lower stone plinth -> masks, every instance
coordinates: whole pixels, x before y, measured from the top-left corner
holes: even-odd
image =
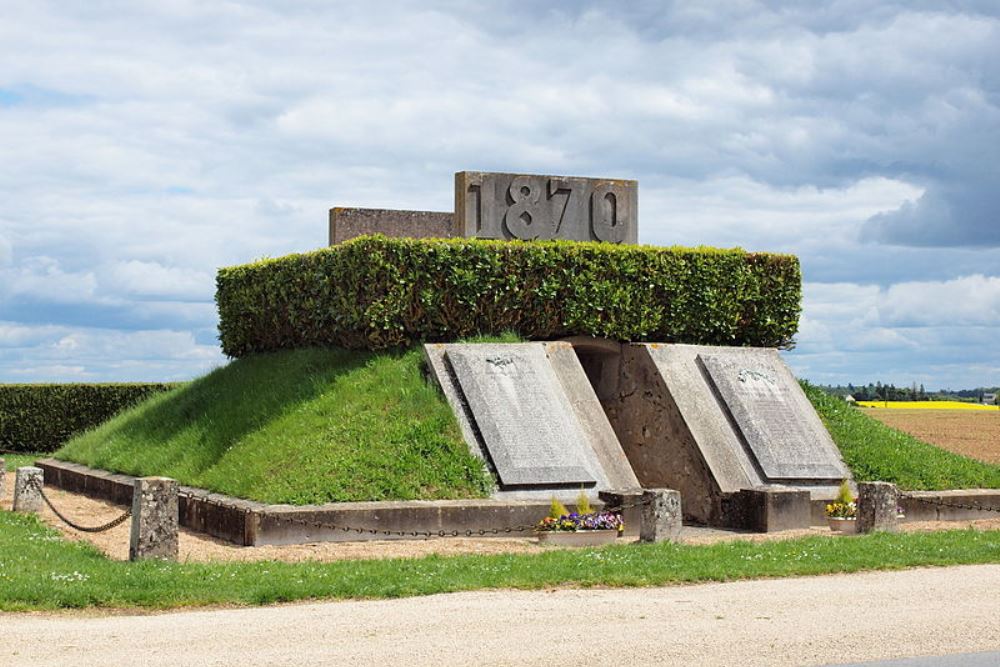
[[[743,489],[736,496],[736,504],[740,507],[738,513],[743,523],[734,527],[760,532],[776,532],[786,530],[809,528],[812,523],[812,511],[809,491],[787,488],[762,487],[751,489]]]

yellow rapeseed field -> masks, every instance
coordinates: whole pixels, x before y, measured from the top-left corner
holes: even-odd
[[[956,410],[990,410],[997,411],[1000,407],[955,401],[914,401],[910,402],[902,401],[860,401],[856,404],[863,407],[878,408],[903,409],[933,409]]]

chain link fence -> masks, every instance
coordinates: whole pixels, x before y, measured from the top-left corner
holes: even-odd
[[[932,506],[956,509],[971,510],[987,512],[996,512],[1000,513],[1000,507],[994,506],[987,506],[976,504],[949,502],[935,498],[930,498],[901,492],[898,497],[911,500]]]
[[[59,510],[45,492],[42,484],[36,479],[32,479],[30,483],[35,490],[37,490],[42,499],[56,517],[71,528],[80,532],[93,533],[100,533],[108,531],[120,525],[132,517],[132,510],[130,506],[125,512],[111,521],[95,526],[85,526],[77,523],[68,517]]]

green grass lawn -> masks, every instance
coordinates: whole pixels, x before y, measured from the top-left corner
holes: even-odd
[[[913,567],[1000,562],[1000,531],[961,530],[918,534],[877,534],[853,537],[812,537],[765,543],[735,542],[704,546],[626,544],[583,550],[553,550],[538,554],[432,557],[414,559],[286,563],[273,562],[212,564],[110,561],[87,543],[68,542],[33,517],[0,512],[0,610],[29,610],[90,607],[157,608],[222,604],[248,605],[312,599],[389,598],[479,589],[616,586],[632,587]]]
[[[185,484],[262,502],[300,504],[362,500],[470,498],[488,496],[491,480],[482,463],[470,454],[451,411],[440,392],[423,378],[419,348],[398,354],[311,348],[256,355],[235,361],[177,389],[156,396],[70,441],[54,455],[58,458],[132,475],[166,475]]]
[[[4,459],[6,470],[10,471],[14,471],[17,467],[33,465],[36,460],[48,456],[47,454],[18,452],[16,453],[0,454],[0,459]]]
[[[822,418],[857,481],[885,481],[894,483],[904,490],[934,490],[980,488],[1000,488],[1000,466],[979,461],[952,453],[885,425],[850,406],[840,398],[832,396],[815,387],[803,383],[805,391]]]

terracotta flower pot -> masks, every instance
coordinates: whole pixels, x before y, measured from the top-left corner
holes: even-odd
[[[827,517],[829,525],[832,531],[848,534],[852,534],[856,533],[856,518],[831,517]]]
[[[540,544],[547,544],[555,546],[572,546],[576,547],[591,546],[597,546],[612,543],[619,535],[618,530],[582,530],[578,531],[535,531]]]

